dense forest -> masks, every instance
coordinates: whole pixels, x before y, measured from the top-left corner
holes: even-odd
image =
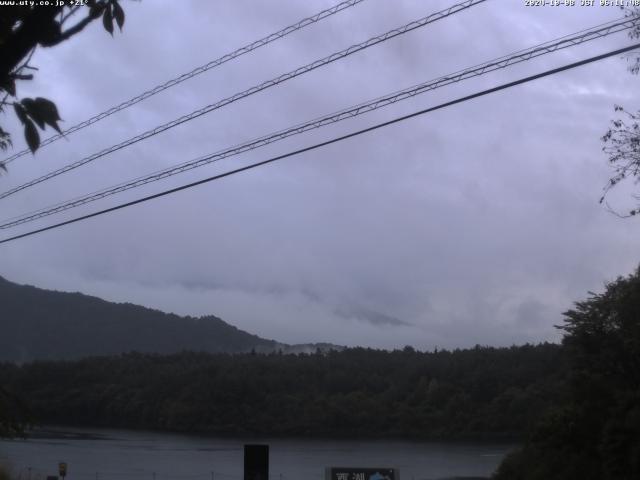
[[[0,365],[0,380],[12,393],[25,399],[35,421],[50,423],[234,434],[375,437],[393,436],[432,439],[484,438],[489,439],[519,438],[551,404],[561,400],[565,373],[565,358],[559,345],[543,344],[508,348],[477,347],[473,349],[424,353],[408,348],[391,352],[359,348],[306,355],[214,354],[186,352],[167,356],[134,353],[118,356],[89,358],[75,361],[37,362],[19,366],[7,363]]]
[[[592,293],[587,300],[576,303],[574,308],[565,313],[564,332],[562,347],[568,365],[566,390],[568,395],[563,401],[547,410],[531,431],[523,448],[506,458],[496,476],[496,480],[636,480],[640,478],[640,267],[634,274],[610,283],[603,294]]]
[[[182,352],[169,355],[134,353],[66,361],[40,361],[22,364],[0,362],[0,431],[20,428],[24,419],[44,423],[153,429],[201,433],[368,437],[396,437],[430,439],[518,439],[524,446],[507,457],[495,475],[495,480],[633,480],[640,478],[640,268],[633,274],[608,284],[603,294],[592,294],[565,313],[562,345],[544,344],[505,348],[479,347],[464,350],[419,352],[409,347],[391,352],[359,348],[316,352],[312,354],[206,353]],[[15,406],[13,413],[5,408]]]

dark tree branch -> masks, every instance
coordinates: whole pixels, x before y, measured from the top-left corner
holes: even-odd
[[[73,6],[75,7],[71,7],[69,11],[66,15],[62,15],[61,17],[60,24],[63,25],[66,20],[67,20],[77,12],[81,7],[79,6]]]
[[[34,75],[22,73],[23,69],[38,70],[28,64],[37,46],[51,47],[64,42],[82,31],[94,20],[103,17],[104,28],[113,36],[113,25],[114,19],[121,30],[125,17],[124,12],[116,0],[86,0],[86,15],[69,28],[63,31],[62,25],[84,8],[80,5],[74,6],[38,6],[18,5],[5,9],[0,16],[0,95],[5,94],[0,103],[0,111],[3,111],[9,97],[17,97],[16,80],[32,80]],[[23,99],[20,104],[27,106],[28,120],[21,119],[25,127],[25,137],[32,152],[38,149],[40,143],[36,125],[42,130],[46,124],[61,132],[56,122],[60,120],[55,104],[47,98]],[[9,134],[0,128],[0,150],[5,150],[11,143]],[[4,164],[0,162],[0,169],[7,169]],[[16,112],[20,118],[19,110],[16,106]],[[26,105],[30,101],[31,109]]]
[[[70,38],[74,35],[80,32],[90,23],[97,18],[91,15],[89,15],[73,26],[61,33],[57,41],[49,46],[52,46],[66,40]]]

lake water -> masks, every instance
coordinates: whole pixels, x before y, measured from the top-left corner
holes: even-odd
[[[67,480],[227,480],[243,479],[243,444],[248,443],[262,443],[270,445],[270,479],[275,480],[320,480],[324,478],[324,468],[332,466],[349,467],[393,467],[399,469],[401,480],[439,479],[457,477],[489,477],[513,445],[495,444],[473,444],[427,443],[400,441],[373,441],[273,439],[234,439],[119,430],[88,430],[72,428],[52,428],[38,437],[25,440],[0,440],[0,462],[8,464],[19,480],[45,480],[47,475],[56,475],[58,462],[66,462],[68,466]]]

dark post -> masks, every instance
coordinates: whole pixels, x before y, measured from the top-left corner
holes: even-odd
[[[269,476],[269,445],[244,445],[244,480],[268,480]]]

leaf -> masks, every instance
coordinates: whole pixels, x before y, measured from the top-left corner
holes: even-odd
[[[28,120],[28,118],[24,108],[21,104],[17,103],[14,103],[14,109],[18,118],[22,124],[26,124]]]
[[[43,117],[34,99],[29,98],[25,98],[21,102],[27,113],[37,124],[41,129],[45,129],[45,122]]]
[[[5,150],[12,145],[11,137],[9,133],[8,133],[0,127],[0,150]]]
[[[95,0],[90,0],[87,4],[89,7],[89,17],[93,19],[98,18],[103,12],[104,8],[104,4],[100,3],[99,5]]]
[[[57,123],[60,119],[61,121],[56,105],[51,101],[42,97],[36,97],[35,99],[27,98],[23,99],[21,103],[24,110],[28,116],[36,122],[40,129],[44,129],[46,124],[50,126],[60,133],[62,133]],[[20,115],[16,106],[16,112],[20,117]],[[25,123],[22,118],[21,119],[22,123]]]
[[[117,1],[113,0],[112,4],[113,12],[113,18],[115,18],[117,24],[121,32],[125,21],[125,15],[124,11]]]
[[[25,126],[25,138],[27,142],[28,146],[33,154],[38,148],[40,144],[40,137],[38,132],[33,122],[28,120]]]
[[[36,97],[34,101],[37,106],[41,112],[45,115],[45,121],[61,121],[57,108],[54,102],[42,97]]]
[[[36,107],[39,113],[40,118],[47,124],[53,128],[60,133],[62,132],[57,124],[57,121],[61,120],[56,105],[51,101],[45,98],[37,97],[34,101]]]
[[[106,31],[113,35],[113,19],[111,11],[109,4],[104,10],[103,15],[103,25]]]

